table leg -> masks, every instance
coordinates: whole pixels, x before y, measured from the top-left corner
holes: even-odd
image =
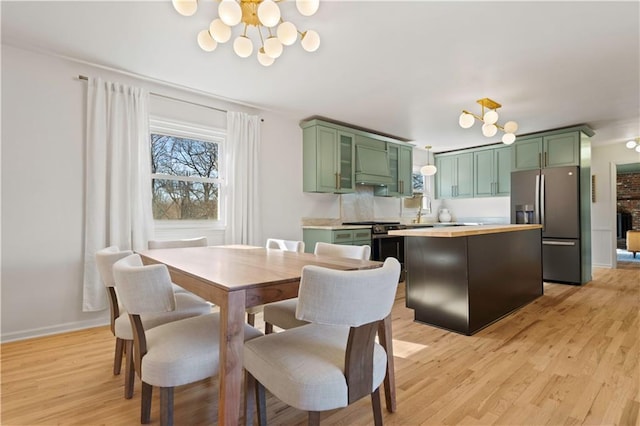
[[[220,349],[219,387],[218,420],[218,425],[235,425],[239,423],[243,366],[244,322],[245,306],[245,291],[229,292],[226,305],[220,306]]]
[[[378,332],[379,342],[384,348],[387,354],[387,366],[386,375],[384,381],[385,397],[386,407],[388,412],[395,412],[397,408],[396,402],[395,373],[392,338],[392,331],[391,314],[379,323]]]

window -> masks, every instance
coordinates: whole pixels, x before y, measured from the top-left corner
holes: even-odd
[[[222,188],[222,149],[226,134],[219,130],[203,128],[181,123],[152,119],[150,123],[150,129],[152,185],[152,207],[154,219],[174,224],[189,224],[221,222],[223,217]]]

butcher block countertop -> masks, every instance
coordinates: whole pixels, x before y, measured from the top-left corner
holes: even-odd
[[[478,235],[530,230],[543,228],[538,224],[505,224],[501,225],[483,225],[461,226],[438,227],[432,228],[429,227],[399,230],[393,230],[388,232],[389,235],[416,237],[443,237],[447,238],[456,237],[464,237]]]

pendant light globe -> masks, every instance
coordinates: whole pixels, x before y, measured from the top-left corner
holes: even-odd
[[[319,7],[319,0],[296,0],[296,6],[298,10],[302,15],[307,16],[311,16],[316,13]]]

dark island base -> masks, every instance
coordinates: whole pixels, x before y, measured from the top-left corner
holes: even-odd
[[[416,321],[467,335],[471,335],[535,299],[543,294],[541,232],[537,229],[533,230],[477,235],[452,238],[424,237],[405,237],[405,262],[407,271],[406,286],[408,307],[415,310],[414,317]]]

